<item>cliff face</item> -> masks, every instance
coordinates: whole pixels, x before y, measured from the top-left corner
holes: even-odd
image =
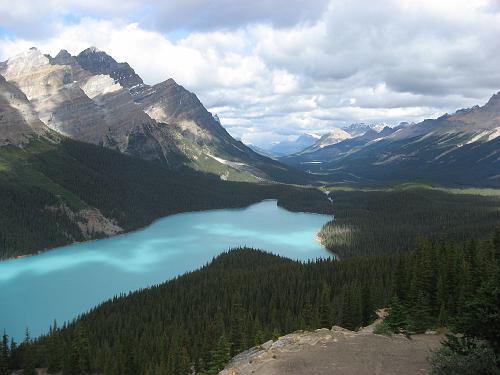
[[[25,142],[35,135],[41,135],[48,131],[45,125],[39,120],[35,111],[23,92],[13,84],[6,81],[4,77],[0,75],[0,145],[7,144],[13,144],[17,145]]]
[[[135,72],[128,63],[119,63],[110,56],[94,47],[90,47],[80,53],[75,59],[82,68],[96,75],[108,75],[111,77],[123,87],[129,88],[143,83],[142,79]]]
[[[77,59],[63,49],[55,58],[43,55],[39,50],[34,48],[10,59],[0,68],[6,79],[17,85],[26,95],[40,119],[50,128],[62,134],[75,139],[108,147],[149,160],[157,160],[170,164],[180,158],[175,136],[169,128],[150,118],[133,100],[130,91],[109,75],[102,74],[94,75],[80,66]],[[94,58],[102,58],[102,52]],[[110,66],[105,64],[102,70]],[[91,57],[87,57],[87,63]]]
[[[390,337],[374,334],[371,326],[356,333],[339,327],[334,327],[330,329],[320,329],[313,332],[300,331],[281,337],[275,341],[270,341],[251,349],[236,356],[219,375],[303,375],[307,374],[322,375],[355,375],[392,374],[396,375],[407,374],[430,374],[430,367],[427,361],[430,351],[439,347],[442,337],[435,335],[416,335],[409,339],[400,335]]]
[[[85,93],[78,84],[78,80],[89,77],[89,74],[71,65],[57,65],[51,64],[49,57],[42,54],[39,50],[33,48],[26,52],[9,59],[0,72],[9,81],[14,83],[25,93],[27,98],[32,104],[40,120],[53,130],[76,139],[96,143],[100,142],[100,135],[98,130],[106,127],[103,114],[98,107]]]
[[[207,172],[218,174],[220,178],[251,181],[263,179],[291,182],[298,182],[304,176],[272,160],[256,153],[232,137],[202,104],[196,95],[170,79],[152,86],[146,85],[127,63],[119,63],[103,51],[91,47],[74,56],[62,49],[55,57],[43,54],[35,47],[0,64],[0,74],[22,91],[31,104],[35,115],[49,128],[68,137],[110,148],[148,160],[153,160],[170,167],[188,166]],[[11,131],[3,137],[12,137]]]

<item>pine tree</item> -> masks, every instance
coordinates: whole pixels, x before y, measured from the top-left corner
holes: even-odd
[[[308,330],[310,330],[317,326],[314,316],[313,307],[311,303],[309,295],[307,295],[305,299],[304,306],[302,310],[302,313],[304,321],[304,328]]]
[[[231,353],[233,356],[239,353],[244,350],[245,336],[245,315],[244,317],[245,312],[242,306],[241,301],[241,297],[239,293],[237,293],[231,310],[231,324],[230,328],[231,336]]]
[[[10,369],[14,370],[19,368],[19,362],[18,355],[17,344],[13,337],[11,337],[10,350],[10,361],[9,365]]]
[[[8,337],[5,330],[0,343],[0,375],[9,375],[10,373],[9,369],[10,361],[10,357],[9,344]]]
[[[47,371],[50,373],[58,373],[62,369],[61,346],[61,341],[59,335],[57,324],[56,320],[54,320],[53,324],[50,328],[50,331],[48,339],[48,367]]]
[[[498,355],[500,352],[500,270],[498,270],[497,275],[488,280],[485,280],[475,295],[471,296],[467,302],[463,313],[457,320],[457,330],[469,337],[475,338],[488,341]]]
[[[211,352],[211,358],[208,364],[208,367],[205,374],[212,375],[217,375],[224,367],[231,357],[231,346],[224,335],[219,338],[216,349]]]
[[[272,332],[272,340],[274,341],[278,340],[281,335],[281,334],[278,328],[274,328]]]
[[[24,372],[23,370],[23,375],[36,375],[35,365],[35,361],[34,357],[33,348],[30,344],[32,343],[29,328],[26,328],[25,333],[25,338],[23,344],[23,366]]]
[[[86,374],[90,372],[90,359],[89,344],[87,335],[83,326],[80,322],[75,328],[74,334],[71,341],[71,350],[67,367],[65,373],[72,375],[79,375]]]
[[[358,285],[354,283],[354,284],[347,286],[344,291],[342,318],[342,326],[347,329],[354,330],[358,328],[361,325],[363,316],[361,297],[361,291]]]
[[[409,334],[410,322],[407,310],[397,297],[393,297],[389,304],[389,313],[384,321],[391,331],[397,333]]]
[[[323,283],[321,290],[320,297],[320,305],[319,309],[320,319],[320,323],[321,327],[328,328],[332,326],[331,302],[331,290],[327,283]]]

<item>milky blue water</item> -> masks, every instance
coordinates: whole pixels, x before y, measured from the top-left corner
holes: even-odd
[[[278,207],[275,201],[265,201],[243,209],[229,209],[179,214],[160,219],[142,230],[112,238],[65,246],[35,256],[0,262],[0,329],[4,328],[18,340],[28,326],[34,337],[46,332],[54,318],[59,322],[68,321],[99,303],[116,295],[156,284],[204,265],[221,252],[233,247],[246,246],[263,249],[295,259],[304,260],[330,256],[315,240],[315,235],[331,217],[323,215],[290,212]]]

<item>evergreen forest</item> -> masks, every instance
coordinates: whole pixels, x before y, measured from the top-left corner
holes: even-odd
[[[202,374],[216,374],[233,355],[253,346],[293,331],[338,325],[354,330],[373,321],[375,309],[390,306],[386,330],[410,334],[443,327],[461,332],[471,340],[480,340],[493,353],[499,354],[500,228],[483,240],[456,241],[418,238],[412,251],[383,255],[351,257],[341,261],[323,259],[302,263],[254,249],[236,249],[222,254],[204,267],[157,286],[120,296],[106,302],[60,328],[55,321],[47,335],[32,340],[28,330],[24,342],[16,344],[5,335],[2,346],[2,375],[11,370],[24,368],[24,374],[33,374],[36,367],[47,367],[49,373],[80,374],[95,373],[112,374],[166,374],[185,375],[193,369]]]

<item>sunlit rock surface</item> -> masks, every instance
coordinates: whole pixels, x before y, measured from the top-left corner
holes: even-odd
[[[6,81],[4,77],[0,75],[0,145],[7,144],[19,144],[28,140],[34,135],[40,135],[44,133],[48,130],[44,124],[40,121],[31,104],[24,93],[13,84]]]
[[[337,327],[330,329],[320,329],[312,332],[300,331],[281,337],[274,342],[270,341],[237,355],[219,375],[302,375],[306,374],[323,375],[362,375],[385,374],[389,375],[412,374],[430,374],[430,368],[426,358],[430,355],[431,350],[439,347],[443,336],[429,335],[414,335],[411,340],[401,335],[395,335],[390,337],[373,334],[370,328],[356,332]]]

